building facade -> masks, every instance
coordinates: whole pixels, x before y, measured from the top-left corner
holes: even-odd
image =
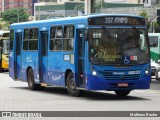
[[[33,4],[31,4],[35,1],[33,0],[0,0],[0,11],[3,11],[1,12],[8,10],[8,9],[17,8],[26,8],[28,13],[32,14],[32,8]]]

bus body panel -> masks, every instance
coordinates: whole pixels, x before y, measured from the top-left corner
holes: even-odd
[[[14,58],[13,51],[10,51],[9,58],[9,75],[14,81]]]
[[[148,33],[150,45],[150,49],[151,59],[151,65],[152,73],[151,71],[152,76],[156,77],[157,78],[155,79],[160,81],[160,33]]]
[[[73,53],[66,53],[68,52],[64,53],[54,52],[50,52],[48,57],[49,61],[48,60],[48,65],[49,69],[48,67],[49,80],[49,84],[53,84],[59,86],[65,86],[65,76],[66,70],[68,70],[75,71],[74,64],[71,64],[70,55]],[[56,59],[58,60],[55,60]]]
[[[2,68],[7,69],[8,69],[8,63],[9,63],[8,59],[8,55],[3,55],[2,53]]]
[[[30,67],[34,72],[34,78],[36,83],[39,83],[38,68],[38,58],[37,60],[38,56],[38,52],[37,51],[34,51],[30,52],[22,52],[22,72],[23,80],[26,81],[27,81],[27,71]]]

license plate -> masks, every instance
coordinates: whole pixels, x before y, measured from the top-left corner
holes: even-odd
[[[128,87],[128,83],[118,83],[118,87]]]

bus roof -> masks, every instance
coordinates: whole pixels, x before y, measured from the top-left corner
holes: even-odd
[[[51,23],[57,22],[55,23],[58,24],[62,24],[63,21],[65,21],[65,24],[72,24],[74,22],[76,23],[74,24],[79,23],[84,23],[84,22],[86,23],[88,18],[98,17],[107,16],[118,16],[131,17],[135,17],[142,18],[144,17],[140,16],[129,14],[93,14],[85,16],[67,17],[54,19],[41,20],[37,21],[32,21],[19,23],[15,23],[11,24],[11,28],[14,28],[16,25],[16,27],[18,26],[24,28],[24,27],[28,27],[29,24],[31,28],[31,26],[33,27],[37,27],[35,26],[42,25],[43,27],[44,22],[46,23],[45,26],[50,24]]]
[[[160,33],[148,33],[149,36],[160,36]]]

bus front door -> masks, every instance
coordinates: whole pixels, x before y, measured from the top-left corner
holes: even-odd
[[[47,82],[48,80],[47,72],[48,70],[47,71],[48,67],[47,69],[48,61],[48,31],[41,31],[40,34],[41,38],[40,36],[41,40],[40,38],[40,42],[39,46],[40,44],[39,51],[39,77],[41,84],[43,82]]]
[[[16,44],[15,55],[16,53],[15,58],[15,65],[14,63],[15,68],[14,66],[15,79],[21,80],[22,78],[22,69],[21,71],[22,67],[22,65],[21,61],[22,63],[21,59],[22,45],[22,33],[20,32],[18,33],[16,33]]]
[[[85,44],[84,35],[84,31],[83,30],[79,30],[78,33],[78,87],[84,87],[85,85],[85,72],[84,74],[85,70]]]

